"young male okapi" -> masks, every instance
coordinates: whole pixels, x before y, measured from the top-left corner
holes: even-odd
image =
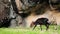
[[[33,29],[34,30],[37,25],[40,25],[41,31],[42,29],[42,25],[45,25],[46,26],[46,30],[48,30],[50,23],[48,23],[48,19],[46,18],[38,18],[36,21],[31,23],[30,27],[33,27],[31,26],[35,25]]]

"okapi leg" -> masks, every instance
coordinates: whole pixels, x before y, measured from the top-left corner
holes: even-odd
[[[34,30],[37,25],[36,23],[33,29]]]
[[[41,30],[42,32],[42,25],[40,25]]]
[[[48,24],[46,25],[44,26],[46,26],[46,30],[48,30],[49,26]]]

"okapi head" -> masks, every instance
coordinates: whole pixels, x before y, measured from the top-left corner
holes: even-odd
[[[33,21],[30,25],[30,27],[33,27],[35,23]]]

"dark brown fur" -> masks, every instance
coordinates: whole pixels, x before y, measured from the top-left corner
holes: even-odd
[[[40,25],[41,30],[42,30],[42,27],[41,26],[44,25],[46,26],[46,30],[48,30],[50,24],[48,23],[48,19],[46,18],[38,18],[36,21],[31,23],[30,27],[33,27],[31,26],[35,25],[33,29],[34,30],[37,25]]]

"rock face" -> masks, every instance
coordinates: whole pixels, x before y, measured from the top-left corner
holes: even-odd
[[[16,19],[12,19],[10,24],[12,25],[9,27],[13,27],[20,26],[19,22],[20,23],[22,23],[21,26],[22,24],[25,28],[25,26],[29,27],[31,22],[34,21],[39,18],[44,17],[48,18],[50,21],[54,21],[52,17],[51,19],[52,16],[50,15],[53,14],[53,16],[54,16],[56,20],[55,20],[59,26],[60,22],[59,24],[60,19],[59,21],[60,17],[60,0],[51,0],[51,6],[56,9],[53,10],[52,11],[49,3],[49,0],[0,0],[0,23],[3,22],[2,19],[5,19],[6,16],[9,20],[11,18],[15,18]],[[12,7],[11,8],[11,6],[12,6]],[[10,18],[8,18],[8,17],[9,17]]]
[[[9,13],[9,1],[7,0],[0,0],[0,20],[5,19],[3,18],[8,17]]]

